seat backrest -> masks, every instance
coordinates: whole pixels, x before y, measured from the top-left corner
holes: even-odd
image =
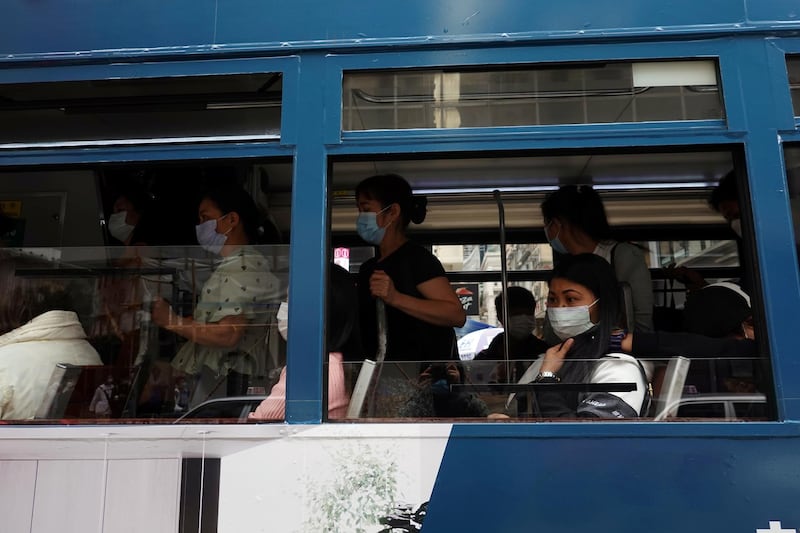
[[[690,364],[690,360],[682,356],[670,358],[667,367],[659,396],[654,401],[654,420],[659,421],[676,415],[686,380]]]
[[[63,417],[82,372],[84,367],[62,363],[58,363],[53,370],[49,381],[47,385],[44,397],[36,412],[34,418],[39,419],[59,419]]]
[[[357,379],[351,397],[346,416],[348,418],[360,418],[365,400],[369,392],[372,379],[376,366],[375,362],[366,358],[363,362]]]
[[[626,282],[619,282],[619,288],[620,304],[623,322],[627,331],[632,332],[635,328],[635,315],[633,303],[633,298],[631,286]]]

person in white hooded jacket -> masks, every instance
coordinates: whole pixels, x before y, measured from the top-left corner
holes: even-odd
[[[75,313],[71,311],[54,310],[41,314],[22,326],[0,336],[0,417],[4,420],[32,419],[44,399],[46,388],[53,371],[58,363],[66,363],[81,366],[101,365],[102,361],[93,347],[87,342],[85,333]]]
[[[48,382],[57,364],[64,363],[82,366],[101,365],[102,361],[96,351],[87,341],[85,332],[75,312],[67,310],[70,306],[66,291],[62,285],[51,280],[41,280],[17,275],[17,268],[41,268],[41,261],[5,253],[0,256],[0,288],[5,296],[0,306],[0,420],[20,420],[33,418],[45,397]]]

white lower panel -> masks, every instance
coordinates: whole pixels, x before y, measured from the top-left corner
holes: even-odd
[[[181,465],[180,458],[153,460],[118,460],[109,462],[108,477],[108,489],[106,495],[105,522],[104,533],[175,533],[178,523]]]
[[[36,461],[1,461],[0,466],[0,515],[2,523],[0,530],[10,532],[29,532],[31,529],[37,466]]]
[[[381,528],[376,517],[384,516],[398,503],[417,505],[429,500],[452,426],[448,424],[361,425],[331,424],[312,427],[292,426],[285,429],[281,438],[272,439],[257,447],[222,458],[221,467],[219,515],[219,533],[264,533],[377,531]]]
[[[100,511],[102,507],[103,483],[103,461],[73,460],[75,461],[40,461],[36,483],[33,517],[31,533],[91,533],[100,531]]]

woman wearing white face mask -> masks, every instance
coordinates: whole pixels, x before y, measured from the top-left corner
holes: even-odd
[[[284,296],[278,279],[269,272],[267,260],[250,245],[257,242],[259,233],[257,208],[248,194],[239,188],[221,188],[206,192],[198,207],[197,240],[204,249],[220,257],[211,276],[203,286],[192,317],[179,317],[165,300],[159,298],[152,306],[152,319],[156,324],[189,340],[179,351],[172,362],[173,366],[195,377],[195,385],[190,404],[195,405],[210,398],[245,394],[251,377],[265,376],[274,369],[267,352],[267,336],[271,332],[277,306]]]
[[[593,253],[566,257],[554,270],[549,289],[547,314],[554,332],[563,342],[548,349],[542,361],[536,381],[546,383],[636,383],[636,390],[629,392],[600,392],[584,393],[576,391],[540,390],[535,393],[542,416],[547,418],[564,417],[630,418],[641,416],[646,412],[649,402],[648,386],[643,367],[632,357],[621,353],[620,344],[624,334],[618,329],[618,295],[616,279],[608,262]]]

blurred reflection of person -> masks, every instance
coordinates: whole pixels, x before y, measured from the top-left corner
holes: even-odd
[[[89,411],[99,418],[108,418],[112,416],[112,403],[119,398],[116,394],[113,376],[108,376],[105,382],[101,384],[96,388],[89,407]]]
[[[357,304],[355,284],[348,272],[338,265],[330,264],[327,341],[328,355],[328,387],[327,391],[328,415],[330,419],[344,418],[349,404],[349,396],[345,387],[345,379],[342,350],[347,346],[352,335],[357,329]],[[285,393],[287,368],[285,366],[281,372],[279,380],[273,387],[269,395],[248,417],[254,420],[283,420],[285,416]],[[288,332],[288,319],[279,328],[285,339]]]
[[[195,377],[191,407],[211,398],[244,394],[252,377],[262,377],[278,366],[268,355],[267,340],[282,293],[279,281],[270,271],[265,257],[251,246],[259,241],[259,213],[251,197],[242,188],[224,187],[207,191],[198,207],[197,239],[201,247],[220,258],[211,276],[202,287],[199,300],[191,317],[181,317],[165,299],[159,298],[152,304],[153,323],[188,340],[173,359],[172,365],[179,370]]]
[[[465,372],[460,363],[451,362],[447,363],[436,363],[428,366],[419,376],[419,390],[413,395],[409,399],[399,412],[399,416],[404,417],[420,418],[439,417],[444,418],[485,417],[490,413],[487,406],[475,393],[459,390],[452,390],[450,385],[463,385],[465,381]]]
[[[44,400],[48,383],[57,364],[63,363],[81,366],[102,365],[99,355],[86,339],[86,335],[73,308],[69,294],[64,285],[56,281],[27,277],[17,270],[49,268],[53,265],[41,260],[18,256],[3,251],[0,255],[0,289],[4,295],[0,302],[0,419],[32,419]]]
[[[505,357],[504,348],[505,339],[509,338],[509,359],[518,361],[514,367],[515,374],[510,381],[515,382],[521,376],[529,364],[524,363],[520,360],[532,361],[547,350],[548,344],[534,335],[536,302],[535,298],[531,292],[523,287],[517,286],[512,286],[507,288],[508,300],[508,327],[492,339],[488,347],[480,352],[475,356],[475,360],[492,360],[503,361]],[[495,307],[498,317],[502,318],[503,300],[503,295],[499,294],[495,299]],[[505,371],[505,365],[500,363],[497,367],[498,382],[506,382]]]

